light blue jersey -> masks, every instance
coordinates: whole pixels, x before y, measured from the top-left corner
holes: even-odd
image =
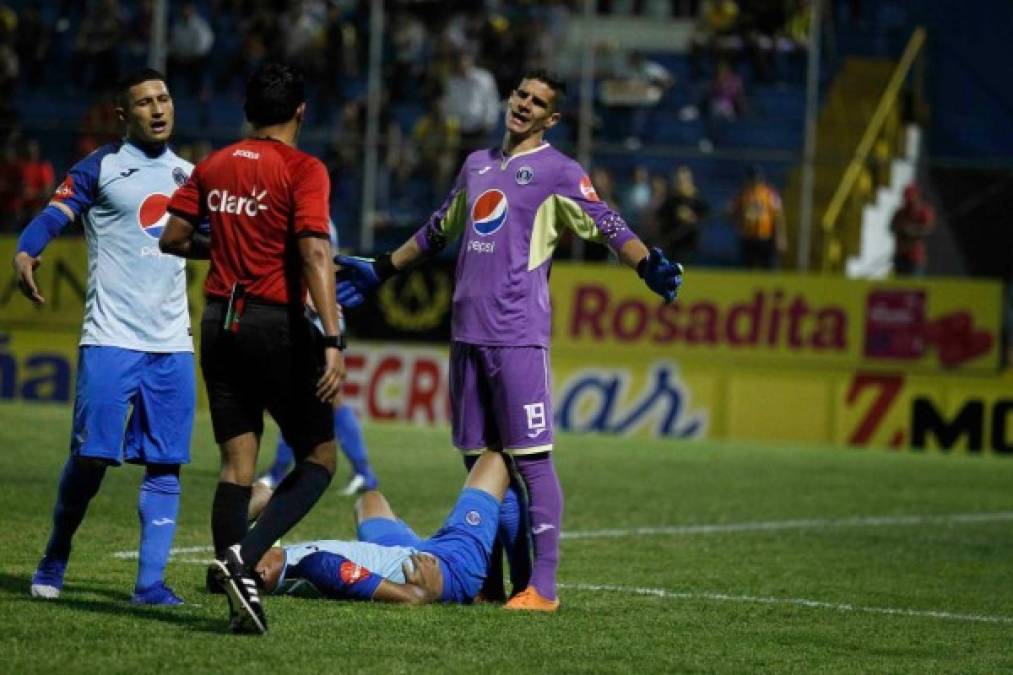
[[[317,595],[316,589],[301,579],[289,578],[286,572],[300,562],[304,557],[320,551],[340,555],[381,577],[395,583],[405,583],[402,565],[417,550],[404,546],[387,546],[359,541],[331,540],[319,540],[284,547],[285,562],[275,594]]]
[[[166,207],[173,192],[188,179],[193,166],[166,148],[156,157],[127,141],[104,145],[76,164],[56,191],[53,199],[69,208],[83,223],[88,249],[88,285],[80,345],[115,347],[151,353],[193,352],[193,348],[186,290],[185,259],[160,253],[158,240],[168,218]]]

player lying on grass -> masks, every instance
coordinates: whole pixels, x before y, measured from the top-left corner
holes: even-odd
[[[269,592],[332,598],[418,604],[433,602],[469,603],[478,595],[487,572],[498,524],[500,503],[509,483],[509,475],[501,453],[486,450],[473,466],[454,507],[441,528],[431,538],[423,539],[395,515],[387,501],[379,491],[365,492],[355,505],[359,541],[324,540],[270,549],[261,559],[255,570]]]

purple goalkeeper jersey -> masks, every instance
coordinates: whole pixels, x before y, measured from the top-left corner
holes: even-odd
[[[607,244],[617,252],[625,242],[636,237],[622,218],[599,199],[587,175],[577,162],[545,143],[535,149],[505,157],[498,148],[477,151],[468,156],[447,199],[414,237],[424,254],[432,253],[459,237],[463,238],[457,262],[451,333],[452,340],[479,345],[549,347],[551,314],[548,281],[553,251],[566,228],[584,239]]]

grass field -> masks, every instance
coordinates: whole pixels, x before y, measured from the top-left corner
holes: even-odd
[[[45,544],[58,474],[66,453],[70,410],[57,407],[0,405],[0,523],[0,669],[6,673],[151,672],[729,672],[906,672],[1013,673],[1013,460],[812,448],[664,442],[567,435],[557,440],[557,462],[567,497],[561,572],[563,609],[556,615],[518,616],[493,606],[404,608],[342,602],[268,598],[271,632],[261,639],[227,634],[225,601],[203,593],[205,552],[178,554],[169,565],[168,581],[190,603],[180,608],[136,608],[129,603],[136,563],[112,555],[137,548],[136,493],[141,473],[135,466],[110,472],[78,535],[63,595],[57,602],[33,601],[28,595],[29,578]],[[372,426],[366,433],[383,488],[394,506],[420,533],[439,526],[464,477],[460,461],[449,448],[447,431]],[[176,547],[201,547],[209,543],[209,515],[217,461],[206,418],[198,419],[192,464],[183,474],[184,496]],[[353,536],[349,502],[332,490],[288,540]]]

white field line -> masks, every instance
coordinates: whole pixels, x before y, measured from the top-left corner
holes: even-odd
[[[805,519],[677,526],[619,528],[609,529],[565,531],[560,534],[562,539],[583,539],[683,535],[712,534],[739,532],[754,532],[787,530],[824,529],[851,527],[914,526],[926,525],[979,523],[1013,521],[1013,511],[938,515],[873,516],[821,519]],[[171,549],[173,555],[211,552],[213,546],[191,546]],[[138,550],[114,551],[111,556],[125,560],[134,560],[138,558]]]
[[[613,538],[632,536],[685,535],[764,531],[824,529],[855,527],[910,526],[947,524],[958,524],[1005,521],[1013,521],[1013,512],[999,512],[973,513],[941,515],[875,516],[824,519],[804,519],[678,526],[621,528],[562,532],[561,539],[574,539]]]
[[[615,585],[572,583],[559,583],[560,588],[578,591],[611,592],[680,600],[702,600],[706,601],[795,606],[837,611],[939,619],[969,622],[1000,624],[1013,624],[1013,616],[1002,616],[958,613],[940,610],[923,610],[855,605],[848,603],[837,603],[801,598],[786,598],[729,594],[708,592],[680,592],[657,588],[619,586]]]

